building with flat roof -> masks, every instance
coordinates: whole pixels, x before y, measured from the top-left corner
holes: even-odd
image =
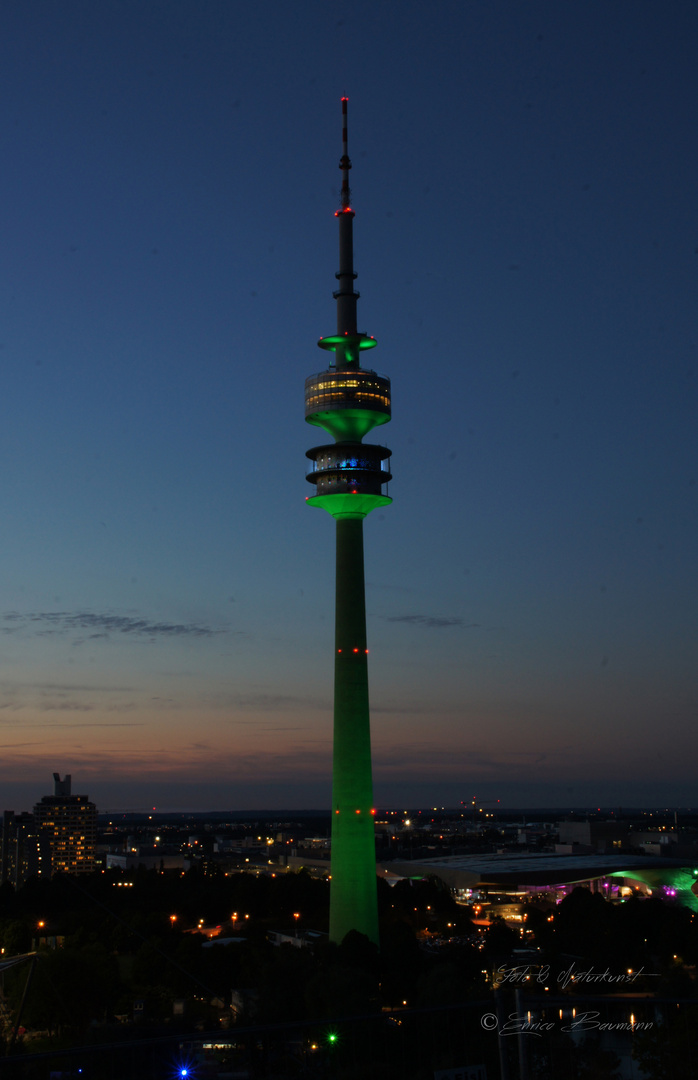
[[[436,875],[458,895],[471,893],[537,895],[552,893],[563,895],[577,886],[586,886],[610,899],[618,897],[624,889],[638,888],[647,894],[675,900],[698,912],[698,864],[691,864],[682,859],[626,854],[613,855],[533,853],[507,853],[458,856],[410,861],[392,861],[379,868],[379,874],[384,877],[388,872],[410,878]]]

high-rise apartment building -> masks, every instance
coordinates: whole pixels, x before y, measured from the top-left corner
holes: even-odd
[[[0,880],[11,884],[18,889],[32,876],[49,876],[51,866],[50,849],[47,840],[38,827],[33,814],[25,812],[16,815],[11,809],[3,812],[2,825],[2,836],[0,846]]]
[[[71,795],[71,775],[62,780],[58,773],[54,773],[54,796],[44,796],[34,809],[34,816],[41,835],[48,841],[51,863],[51,872],[86,873],[92,872],[95,866],[97,811],[95,804],[90,802],[87,795]]]

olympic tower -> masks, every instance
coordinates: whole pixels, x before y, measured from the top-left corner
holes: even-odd
[[[324,509],[336,520],[336,582],[334,726],[331,856],[330,939],[339,943],[350,930],[357,930],[378,944],[377,901],[368,686],[363,539],[363,519],[372,510],[392,502],[384,490],[390,478],[388,448],[363,442],[364,435],[391,419],[390,380],[360,365],[361,354],[377,344],[374,338],[357,331],[357,299],[353,261],[353,211],[350,204],[349,173],[351,167],[347,143],[347,98],[342,98],[342,181],[340,206],[336,213],[339,226],[339,259],[336,334],[319,339],[318,346],[330,353],[329,368],[305,380],[305,420],[327,432],[336,441],[306,451],[313,468],[306,478],[316,489],[306,502]]]

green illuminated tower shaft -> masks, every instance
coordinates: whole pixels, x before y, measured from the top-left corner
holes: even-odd
[[[383,489],[392,476],[383,466],[391,452],[386,448],[361,441],[370,430],[390,420],[390,380],[360,366],[360,353],[376,345],[375,339],[357,331],[356,306],[359,294],[354,290],[353,249],[353,215],[347,175],[351,165],[347,152],[347,98],[342,99],[343,137],[341,206],[338,212],[340,251],[339,288],[334,294],[337,304],[337,335],[320,339],[319,346],[334,355],[328,369],[305,380],[305,421],[326,430],[336,440],[331,444],[314,447],[306,453],[314,465],[307,478],[317,490],[307,501],[326,510],[336,519],[336,576],[334,724],[330,922],[330,939],[339,943],[350,930],[356,930],[378,943],[378,928],[368,686],[363,541],[363,518],[373,509],[392,502]]]

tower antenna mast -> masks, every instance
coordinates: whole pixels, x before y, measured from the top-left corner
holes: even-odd
[[[342,157],[340,161],[340,168],[342,170],[341,206],[344,211],[349,207],[351,195],[349,185],[349,178],[348,173],[352,166],[348,153],[348,97],[342,97]]]
[[[348,100],[345,96],[342,100],[342,155],[339,165],[342,172],[342,182],[340,196],[340,208],[335,212],[339,222],[339,270],[336,275],[340,287],[333,294],[337,302],[337,335],[357,335],[357,302],[359,295],[354,289],[354,281],[356,277],[353,266],[353,220],[355,215],[350,205],[349,171],[352,167],[348,152],[347,110]],[[350,359],[345,357],[347,363],[358,363],[358,353]],[[338,355],[338,366],[342,366],[342,361]]]

